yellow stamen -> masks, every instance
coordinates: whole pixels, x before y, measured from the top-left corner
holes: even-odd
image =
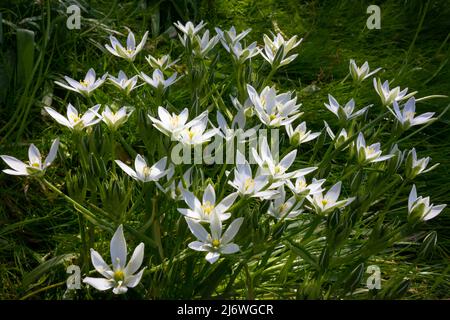
[[[123,271],[122,270],[119,270],[115,271],[113,276],[114,280],[118,282],[120,281],[124,281],[125,276]]]
[[[84,80],[80,80],[79,82],[83,87],[87,87],[90,83],[88,81]]]
[[[216,239],[215,238],[212,242],[212,244],[214,248],[218,248],[220,245],[220,241]]]
[[[247,178],[244,183],[244,189],[247,190],[251,188],[254,188],[255,184],[255,183],[254,179],[250,178]]]
[[[210,201],[206,201],[201,207],[204,213],[208,215],[214,210],[214,205],[212,205]]]

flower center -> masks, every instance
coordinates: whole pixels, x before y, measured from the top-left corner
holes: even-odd
[[[214,209],[214,205],[212,205],[210,201],[206,201],[202,206],[202,209],[205,214],[209,215]]]
[[[280,173],[282,169],[281,168],[279,165],[277,165],[274,170],[275,173],[278,174]]]
[[[373,147],[368,147],[367,150],[367,154],[369,154],[370,155],[375,153],[375,151]]]
[[[300,181],[297,181],[297,188],[302,189],[304,189],[306,186],[306,182],[302,180],[298,180]]]
[[[117,270],[116,272],[115,270],[113,277],[116,282],[123,281],[124,281],[125,276],[123,271],[121,270]]]
[[[220,245],[220,240],[216,239],[215,238],[212,242],[212,246],[215,248],[218,248]]]
[[[151,173],[152,169],[150,167],[146,166],[143,168],[143,173],[145,177],[149,176]]]
[[[272,121],[276,119],[277,118],[276,114],[271,114],[269,117],[270,120]]]
[[[171,125],[174,127],[178,126],[179,121],[179,117],[180,116],[176,115],[171,119]]]
[[[90,83],[88,81],[84,80],[80,80],[79,82],[83,87],[87,87]]]
[[[323,206],[327,205],[328,204],[328,200],[324,199],[321,201],[321,202]]]
[[[247,178],[244,183],[244,188],[246,191],[251,188],[254,188],[255,185],[255,181],[251,178]]]
[[[31,164],[31,166],[35,168],[39,168],[40,167],[39,163],[35,163],[37,162]]]
[[[74,114],[70,114],[69,117],[75,124],[76,122],[80,121],[80,117]]]
[[[281,213],[285,212],[288,206],[286,203],[282,203],[284,204],[280,205],[280,211]]]
[[[129,49],[129,47],[126,51],[127,54],[132,54],[134,51],[134,49]]]
[[[416,113],[409,111],[405,113],[405,118],[409,120],[412,120],[414,118],[414,114]]]

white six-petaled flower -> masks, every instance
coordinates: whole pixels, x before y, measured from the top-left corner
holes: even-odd
[[[44,107],[44,108],[50,116],[60,124],[67,127],[72,130],[81,130],[85,128],[99,123],[102,119],[98,112],[100,106],[99,104],[89,109],[81,116],[76,109],[69,103],[67,109],[67,118],[62,115],[53,109],[49,107]]]
[[[439,163],[438,163],[427,169],[428,164],[431,159],[430,157],[422,158],[418,159],[417,154],[415,148],[411,149],[413,150],[410,150],[407,156],[405,164],[405,174],[408,179],[414,179],[417,175],[431,171],[439,165]]]
[[[79,93],[85,96],[90,96],[94,90],[101,86],[105,81],[108,74],[104,74],[101,78],[97,79],[96,74],[93,68],[90,68],[85,76],[84,80],[77,81],[67,76],[64,77],[67,83],[63,83],[55,80],[55,83],[66,89]]]
[[[134,61],[138,53],[143,49],[148,36],[148,30],[144,35],[140,43],[136,46],[135,36],[133,32],[129,31],[127,39],[126,48],[122,46],[122,45],[114,36],[110,35],[110,40],[111,46],[107,44],[105,46],[108,51],[115,56],[123,58],[129,61]]]
[[[417,93],[416,91],[408,94],[408,87],[401,91],[400,87],[396,87],[393,89],[389,89],[389,83],[387,80],[382,84],[380,79],[373,78],[373,84],[376,91],[379,96],[380,96],[383,106],[388,106],[392,105],[394,101],[398,101],[405,100],[413,96]]]
[[[157,181],[167,173],[166,171],[167,157],[164,157],[154,164],[153,166],[149,167],[147,163],[143,157],[138,154],[135,159],[134,168],[136,169],[134,170],[130,167],[121,161],[116,159],[115,161],[123,171],[136,180],[143,182]]]
[[[323,192],[324,190],[321,185],[325,182],[325,179],[317,180],[314,177],[309,185],[306,181],[305,177],[301,176],[296,179],[294,184],[291,180],[286,181],[286,184],[291,191],[297,196],[300,197],[305,197],[309,195],[314,195],[314,194]]]
[[[293,36],[293,37],[286,41],[282,35],[279,33],[276,35],[272,34],[273,40],[268,37],[265,33],[263,39],[265,44],[264,48],[264,52],[261,52],[261,54],[265,60],[269,62],[275,68],[283,66],[288,64],[294,60],[299,54],[294,54],[287,56],[290,51],[296,47],[301,43],[303,39],[297,40],[297,36]]]
[[[20,175],[24,176],[42,173],[49,167],[56,157],[59,144],[59,138],[53,140],[49,153],[43,163],[41,153],[34,144],[31,144],[28,150],[28,155],[29,159],[28,164],[14,157],[6,155],[2,155],[0,156],[3,160],[11,169],[4,169],[3,172],[10,175]]]
[[[360,116],[366,112],[366,110],[371,106],[367,106],[355,112],[353,112],[355,108],[355,103],[354,98],[347,102],[347,104],[343,107],[341,106],[333,96],[329,94],[328,96],[329,100],[329,104],[325,103],[324,104],[329,111],[336,115],[339,120],[343,121],[347,121],[355,118]]]
[[[307,130],[306,123],[307,122],[302,122],[294,129],[293,130],[292,124],[287,124],[285,127],[291,144],[297,146],[303,143],[305,143],[313,140],[317,138],[321,133],[319,132],[311,132],[311,130]]]
[[[143,72],[142,71],[140,75],[143,80],[154,88],[158,90],[164,90],[176,82],[179,79],[176,79],[177,75],[177,71],[171,76],[167,79],[164,78],[164,75],[161,70],[157,69],[156,68],[153,72],[152,77],[150,77]]]
[[[349,66],[350,74],[355,82],[359,82],[359,83],[373,75],[381,70],[381,68],[374,69],[371,73],[370,70],[369,65],[367,61],[360,67],[357,66],[355,60],[351,59],[350,62]]]
[[[130,78],[128,78],[126,74],[121,70],[120,70],[117,78],[113,77],[110,74],[109,79],[113,85],[122,90],[128,95],[130,92],[136,88],[136,84],[138,79],[138,76],[136,75]]]
[[[126,107],[124,107],[120,108],[117,112],[113,112],[107,105],[102,113],[102,119],[105,124],[112,130],[117,130],[119,126],[120,126],[126,122],[131,114],[132,114],[134,110],[130,108]]]
[[[221,254],[232,254],[238,252],[240,249],[238,245],[231,242],[238,232],[243,222],[244,218],[238,218],[232,221],[226,231],[222,235],[222,222],[216,213],[213,213],[210,220],[210,227],[211,233],[208,233],[204,227],[198,222],[187,217],[185,218],[189,228],[192,233],[199,241],[192,241],[188,246],[195,251],[208,252],[205,258],[211,264],[217,261]]]
[[[416,117],[415,115],[416,113],[415,98],[413,97],[407,101],[403,107],[403,110],[400,110],[399,104],[394,100],[393,105],[394,112],[390,109],[389,109],[393,114],[399,122],[402,129],[406,130],[413,126],[424,124],[433,120],[434,112],[428,112],[423,114]]]
[[[231,215],[227,210],[231,207],[238,195],[237,193],[233,193],[224,198],[223,200],[216,204],[216,196],[214,188],[210,183],[206,188],[203,194],[202,201],[199,200],[192,192],[185,190],[181,193],[183,193],[184,200],[189,207],[188,209],[184,208],[178,208],[178,211],[185,216],[192,219],[202,222],[210,222],[211,217],[213,213],[218,215],[220,220],[224,220],[228,219]]]
[[[380,161],[384,161],[393,157],[395,155],[391,154],[381,156],[382,152],[380,149],[381,146],[380,143],[375,143],[367,147],[363,134],[360,132],[357,139],[356,143],[357,157],[360,164],[380,162]]]
[[[305,198],[312,204],[313,208],[317,214],[325,214],[330,212],[336,209],[344,207],[348,205],[356,199],[353,197],[346,199],[337,201],[341,192],[341,187],[342,183],[339,181],[329,189],[329,190],[324,196],[322,192],[318,192],[312,195],[309,195]]]
[[[304,199],[298,199],[297,197],[293,196],[286,201],[286,194],[283,186],[278,189],[278,197],[271,201],[267,213],[271,216],[278,220],[283,219],[292,219],[296,217],[304,211],[300,209]]]
[[[408,202],[408,211],[409,215],[408,216],[409,220],[414,222],[418,220],[422,221],[426,221],[431,219],[439,215],[446,206],[446,204],[440,205],[436,205],[430,204],[430,197],[423,198],[422,196],[417,197],[417,190],[414,184],[409,195]]]
[[[172,62],[171,63],[171,59],[169,55],[164,55],[159,58],[156,58],[149,54],[146,58],[147,61],[153,69],[159,69],[163,71],[167,69],[172,67],[173,65],[179,61],[179,59],[176,60]]]
[[[110,252],[112,264],[112,270],[110,267],[104,260],[98,252],[91,248],[91,260],[94,267],[104,278],[99,278],[87,277],[83,279],[83,282],[90,285],[100,291],[104,291],[112,288],[114,294],[123,294],[127,292],[129,288],[137,287],[142,277],[145,267],[135,274],[141,266],[144,258],[144,243],[140,243],[135,249],[130,260],[127,265],[127,246],[123,231],[123,227],[121,224],[114,234],[110,244]]]
[[[253,104],[257,115],[261,122],[269,127],[277,127],[284,126],[293,122],[302,114],[299,109],[301,105],[296,103],[297,99],[296,97],[292,98],[291,92],[283,93],[277,95],[275,88],[266,86],[259,95],[251,85],[247,85],[247,89],[249,97]]]

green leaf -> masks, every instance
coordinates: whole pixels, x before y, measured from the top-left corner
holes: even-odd
[[[34,63],[34,54],[35,38],[35,34],[33,31],[19,28],[16,33],[17,47],[17,77],[19,86],[25,86],[30,79],[32,74]]]

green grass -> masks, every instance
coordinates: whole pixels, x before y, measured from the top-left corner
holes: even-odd
[[[180,48],[172,46],[167,28],[178,19],[206,20],[210,29],[214,26],[225,28],[235,25],[239,31],[251,26],[250,40],[261,42],[262,34],[274,30],[292,36],[296,34],[305,39],[298,51],[300,56],[291,64],[277,73],[273,81],[284,90],[295,90],[303,103],[305,118],[311,128],[320,130],[323,126],[322,118],[333,124],[333,119],[323,106],[329,92],[342,103],[354,96],[358,107],[378,100],[371,83],[366,82],[358,92],[352,92],[350,81],[341,82],[348,72],[348,60],[355,59],[359,65],[367,60],[372,68],[381,67],[385,69],[378,77],[418,92],[418,97],[434,94],[450,95],[450,46],[449,42],[450,10],[445,1],[376,1],[382,8],[381,30],[367,30],[365,26],[367,1],[232,0],[228,1],[164,1],[157,7],[150,1],[83,1],[82,30],[68,31],[65,27],[64,8],[53,1],[47,5],[30,5],[25,1],[17,1],[0,10],[5,21],[3,28],[3,44],[0,51],[0,83],[6,83],[7,90],[0,91],[0,154],[10,154],[24,159],[29,142],[47,151],[55,134],[64,135],[63,131],[41,113],[42,106],[50,104],[60,110],[76,97],[54,86],[53,81],[64,75],[80,77],[92,66],[99,74],[108,71],[116,75],[119,69],[132,73],[130,66],[104,53],[109,29],[126,33],[125,25],[141,36],[145,30],[150,30],[154,36],[147,44],[147,52],[163,53],[170,52],[173,59],[181,52]],[[63,200],[35,181],[0,174],[0,259],[1,299],[35,298],[48,299],[62,299],[65,291],[65,267],[73,262],[70,254],[79,253],[80,239],[76,212]],[[434,229],[437,233],[438,244],[431,256],[421,257],[407,244],[396,246],[371,258],[371,262],[381,266],[383,279],[382,298],[431,299],[450,298],[450,225],[449,208],[438,218],[423,226],[418,236],[423,237]],[[226,297],[256,298],[294,298],[317,297],[315,283],[307,280],[306,266],[296,264],[294,269],[289,267],[290,256],[283,256],[270,262],[255,278],[248,278],[243,271]],[[401,149],[416,147],[420,156],[431,156],[434,162],[442,163],[439,167],[416,181],[419,190],[426,192],[434,203],[450,203],[450,167],[449,114],[445,114],[440,120],[400,145]],[[208,297],[214,293],[214,282],[220,272],[234,268],[226,260],[215,269],[206,267],[195,271],[188,267],[199,257],[191,255],[181,264],[152,273],[154,285],[150,290],[149,298],[177,298]],[[16,27],[34,31],[34,44],[33,74],[20,81],[20,58],[17,54]],[[419,111],[443,112],[450,98],[429,100],[418,104]],[[107,253],[109,236],[96,230],[97,249]],[[173,104],[180,108],[189,102],[189,92],[181,90],[175,94]],[[60,161],[61,168],[51,172],[60,181],[64,181],[63,173],[70,168],[71,160]],[[86,294],[75,292],[73,298],[100,298],[104,296],[92,291]],[[308,243],[308,250],[319,257],[322,248],[320,243]],[[410,280],[409,290],[401,292],[395,286],[406,277]],[[138,150],[145,149],[138,138],[130,142]],[[160,211],[172,212],[173,208],[161,204]],[[176,282],[177,274],[185,274],[184,283]],[[350,298],[367,297],[357,291]],[[180,225],[179,234],[187,234],[186,228]],[[55,265],[42,265],[54,257]],[[131,139],[131,131],[125,131],[123,135]],[[62,146],[63,154],[69,151],[67,146]],[[155,254],[155,264],[162,262]],[[170,241],[170,236],[165,235],[163,241]],[[303,283],[297,294],[291,294]],[[410,190],[404,190],[402,200]],[[397,207],[407,205],[403,200]],[[108,100],[107,94],[100,99]],[[423,16],[423,25],[418,27]]]

